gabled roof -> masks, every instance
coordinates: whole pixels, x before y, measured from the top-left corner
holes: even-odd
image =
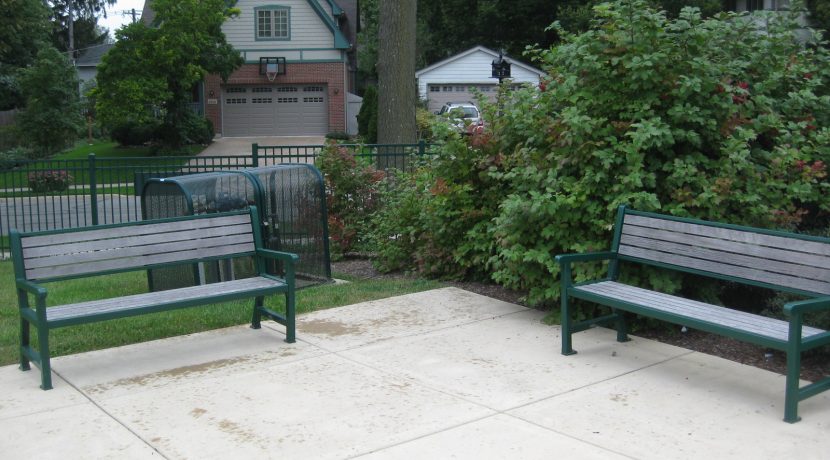
[[[415,72],[415,77],[419,77],[423,74],[461,59],[474,53],[481,52],[490,55],[494,58],[498,58],[499,53],[483,46],[477,46],[457,54],[419,70]],[[527,65],[504,54],[503,58],[509,62],[514,66],[519,67],[533,73],[540,75],[544,75],[543,71],[534,67]]]
[[[112,48],[115,44],[108,43],[106,44],[97,45],[78,50],[78,56],[75,60],[75,67],[90,66],[96,66],[101,62],[102,56]]]
[[[306,0],[311,7],[333,34],[334,38],[334,48],[339,49],[348,49],[352,46],[340,30],[338,25],[328,16],[317,0]],[[151,25],[155,18],[155,13],[150,6],[151,0],[145,0],[141,19],[147,26]],[[337,17],[344,14],[344,10],[337,4],[335,0],[326,0],[330,5],[333,15]],[[262,3],[271,3],[269,0]]]

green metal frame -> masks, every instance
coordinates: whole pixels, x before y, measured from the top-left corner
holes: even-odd
[[[560,265],[561,295],[561,323],[562,331],[561,354],[570,355],[577,353],[572,346],[572,335],[596,325],[613,325],[616,329],[618,342],[628,341],[625,313],[630,313],[678,324],[786,352],[787,356],[787,366],[784,422],[794,423],[798,421],[798,402],[830,389],[830,377],[803,387],[799,386],[800,365],[802,352],[830,343],[830,331],[802,340],[802,330],[805,313],[830,310],[830,296],[779,285],[708,272],[618,254],[624,218],[628,214],[783,237],[795,240],[830,243],[830,239],[770,230],[636,211],[620,206],[616,216],[611,250],[603,252],[557,255],[554,260]],[[789,340],[776,340],[746,331],[652,309],[637,303],[622,301],[574,289],[578,286],[619,279],[619,261],[633,262],[781,291],[804,295],[813,299],[787,303],[783,309],[790,325]],[[596,261],[608,261],[608,274],[606,278],[575,284],[572,275],[572,264]],[[574,322],[570,298],[577,298],[610,307],[611,313],[602,317]]]
[[[293,343],[296,339],[295,264],[299,259],[297,255],[264,249],[258,211],[254,205],[245,211],[170,218],[121,224],[115,224],[64,230],[24,233],[12,230],[10,235],[14,272],[20,317],[20,370],[29,371],[31,362],[41,369],[41,389],[52,389],[49,338],[49,331],[56,328],[96,322],[150,313],[219,303],[248,298],[254,298],[251,327],[258,330],[261,326],[261,320],[263,316],[286,326],[286,342]],[[243,292],[216,295],[208,298],[181,301],[162,305],[149,304],[138,308],[115,312],[108,312],[49,321],[46,316],[48,291],[41,283],[57,282],[70,279],[98,276],[131,271],[146,270],[147,266],[123,269],[107,270],[80,275],[45,278],[34,281],[27,279],[23,256],[21,239],[28,236],[61,234],[133,226],[154,223],[195,220],[227,215],[239,215],[250,214],[255,246],[255,250],[218,257],[201,258],[153,265],[148,268],[159,268],[246,256],[255,257],[258,275],[281,281],[281,285]],[[285,315],[264,307],[264,296],[284,293],[286,305]],[[285,278],[280,279],[265,273],[265,259],[275,259],[284,262]],[[30,343],[30,326],[36,327],[40,350],[35,350]],[[35,309],[31,307],[30,296],[35,296]]]

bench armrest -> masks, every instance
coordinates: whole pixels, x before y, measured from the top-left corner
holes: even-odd
[[[39,298],[45,298],[47,295],[47,289],[39,285],[28,280],[22,279],[17,279],[16,284],[17,288],[27,292],[36,296]]]
[[[579,262],[603,260],[611,260],[617,258],[617,252],[604,251],[602,252],[583,253],[565,254],[555,256],[555,261],[561,265],[569,264],[573,262]]]
[[[282,252],[266,249],[260,248],[256,250],[257,255],[262,257],[280,260],[286,262],[288,262],[293,265],[295,263],[299,260],[299,256],[292,253]]]
[[[790,316],[794,314],[801,314],[809,312],[813,312],[823,310],[830,310],[830,297],[823,297],[818,298],[792,302],[785,304],[783,308],[785,315]]]
[[[616,260],[617,256],[617,252],[605,251],[600,252],[565,254],[555,256],[555,260],[560,266],[560,276],[563,287],[563,290],[573,285],[573,281],[571,273],[571,264],[574,262],[582,262],[608,260]]]

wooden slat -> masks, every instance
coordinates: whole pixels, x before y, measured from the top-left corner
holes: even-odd
[[[667,230],[702,236],[707,236],[721,239],[806,253],[830,256],[830,243],[811,241],[739,230],[730,229],[711,225],[695,224],[651,217],[626,214],[625,219],[625,225],[635,225],[643,227]]]
[[[719,250],[714,250],[694,245],[678,243],[656,239],[639,237],[624,233],[621,238],[620,245],[656,250],[667,253],[707,260],[740,267],[757,268],[765,272],[775,273],[784,275],[821,281],[830,280],[830,270],[806,265],[801,265],[774,260],[762,257],[748,256],[743,254]]]
[[[52,321],[130,310],[145,307],[172,304],[203,298],[207,299],[219,295],[240,293],[273,287],[284,286],[284,282],[262,277],[244,279],[203,285],[172,290],[148,293],[116,298],[72,304],[54,307],[47,309],[47,320]]]
[[[68,276],[73,276],[90,273],[145,267],[156,264],[173,263],[203,258],[228,256],[236,254],[246,255],[251,253],[255,250],[255,246],[252,242],[243,244],[215,247],[206,247],[163,254],[146,255],[109,260],[98,261],[90,263],[47,267],[26,270],[26,277],[30,280]]]
[[[610,281],[575,287],[574,290],[595,294],[615,300],[631,303],[646,308],[665,312],[683,318],[687,318],[744,331],[782,341],[787,341],[789,334],[789,324],[785,321],[756,315],[727,308],[648,290]],[[826,332],[821,329],[805,326],[802,329],[802,339]]]
[[[830,294],[830,282],[820,281],[772,273],[757,269],[725,264],[709,260],[705,260],[646,249],[629,246],[621,246],[618,251],[621,255],[659,262],[677,266],[761,282],[819,294]]]
[[[102,239],[159,233],[177,232],[202,228],[217,227],[248,223],[249,226],[251,221],[249,213],[237,215],[181,220],[160,223],[154,222],[110,228],[98,229],[93,227],[52,234],[31,236],[27,236],[21,241],[24,248],[47,246],[64,243],[70,243]]]
[[[826,256],[787,249],[781,249],[730,240],[725,240],[706,236],[692,235],[687,233],[643,227],[632,225],[625,225],[622,230],[622,234],[690,245],[716,250],[724,251],[786,262],[794,263],[823,268],[830,269],[830,256]],[[799,240],[794,240],[794,246],[798,246]]]
[[[110,250],[101,250],[28,259],[26,263],[27,269],[33,269],[54,266],[71,265],[122,259],[127,257],[144,256],[151,256],[171,253],[194,249],[212,248],[245,243],[253,243],[253,235],[249,233],[237,235],[218,236],[210,238],[196,239],[149,245],[123,247]]]
[[[86,252],[108,250],[130,247],[138,247],[162,243],[175,242],[182,242],[195,239],[244,234],[251,235],[251,225],[249,223],[229,226],[217,227],[174,232],[155,233],[125,237],[118,237],[107,239],[100,239],[70,243],[63,243],[50,246],[43,246],[24,249],[23,254],[25,259],[30,259]]]

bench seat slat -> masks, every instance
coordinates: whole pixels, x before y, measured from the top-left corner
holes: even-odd
[[[666,242],[671,242],[715,250],[728,252],[772,260],[809,266],[819,267],[830,270],[830,256],[823,256],[818,254],[795,251],[795,248],[781,249],[734,241],[721,239],[708,236],[693,235],[685,233],[632,225],[624,225],[622,229],[622,236],[636,236]]]
[[[195,240],[176,241],[149,245],[123,247],[107,251],[84,252],[70,253],[64,255],[27,259],[26,264],[27,268],[32,269],[50,266],[70,265],[84,263],[100,262],[106,260],[115,260],[127,257],[160,255],[179,251],[203,248],[219,247],[227,245],[233,245],[251,242],[253,238],[250,233],[234,235],[223,235]]]
[[[763,256],[750,256],[740,253],[718,250],[714,250],[699,246],[631,235],[624,232],[621,239],[620,245],[657,250],[663,252],[723,263],[739,267],[756,268],[766,272],[801,278],[805,278],[823,282],[830,280],[830,269],[773,260]],[[740,250],[738,247],[732,250]],[[827,260],[830,263],[830,256]]]
[[[250,217],[244,214],[163,222],[138,223],[117,227],[113,227],[91,230],[87,228],[28,236],[21,242],[23,248],[42,246],[49,246],[62,243],[71,243],[79,241],[79,238],[86,241],[93,240],[151,234],[156,233],[165,233],[207,228],[237,224],[250,224]]]
[[[171,305],[192,300],[205,299],[222,295],[235,294],[265,289],[285,287],[285,283],[274,279],[263,277],[256,277],[237,280],[196,286],[165,291],[153,292],[123,297],[78,303],[47,308],[47,321],[51,322],[74,318],[91,316],[132,310],[143,307],[165,305]]]
[[[102,238],[91,238],[78,234],[75,241],[43,246],[30,247],[23,250],[24,259],[31,259],[92,251],[158,244],[238,234],[251,234],[251,228],[250,223],[240,224],[231,224],[227,225],[204,228],[203,229],[166,232],[153,232],[145,234],[122,237]],[[28,242],[28,236],[23,242]],[[26,266],[31,266],[28,262]]]
[[[126,269],[133,269],[160,264],[192,260],[197,261],[201,258],[227,256],[238,254],[242,256],[252,254],[256,248],[252,241],[247,243],[224,246],[210,247],[203,247],[181,251],[137,256],[67,265],[53,266],[26,270],[26,278],[30,280],[37,280],[47,278],[53,278]]]
[[[648,261],[652,261],[719,274],[727,275],[774,285],[820,294],[830,294],[830,282],[819,281],[767,272],[754,268],[736,266],[722,263],[718,261],[700,259],[631,246],[619,246],[618,254]]]
[[[684,317],[722,326],[738,329],[786,342],[789,335],[789,323],[778,319],[764,317],[749,313],[648,290],[612,281],[605,281],[576,287],[572,290],[603,296],[614,300],[632,303],[654,310],[667,312],[677,316]],[[821,329],[805,326],[802,330],[802,339],[826,332]]]
[[[763,246],[811,254],[830,256],[830,244],[817,241],[798,240],[798,244],[794,246],[794,239],[788,237],[772,235],[745,230],[730,229],[717,226],[675,221],[674,220],[630,214],[625,214],[625,225],[636,225],[641,227],[662,229],[694,235],[707,236],[735,242],[741,242],[759,246]]]

